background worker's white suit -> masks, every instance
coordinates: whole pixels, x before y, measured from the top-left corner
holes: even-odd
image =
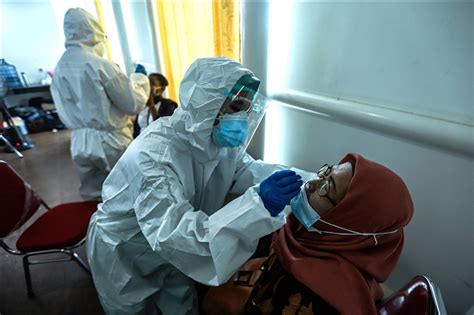
[[[64,22],[65,44],[66,50],[55,68],[51,90],[52,96],[60,117],[67,127],[73,129],[71,140],[71,152],[74,163],[78,170],[81,181],[81,194],[86,199],[95,199],[100,198],[102,184],[109,172],[123,153],[132,139],[132,126],[129,115],[135,115],[143,109],[149,96],[149,82],[147,77],[141,74],[132,74],[132,80],[127,77],[116,64],[101,57],[104,51],[105,34],[95,18],[82,9],[69,9],[65,15]]]
[[[162,118],[152,123],[130,146],[105,181],[103,189],[103,202],[91,220],[88,233],[87,249],[94,280],[102,305],[108,314],[163,314],[168,315],[197,314],[197,303],[193,280],[210,285],[218,285],[226,281],[255,251],[259,238],[280,228],[286,221],[283,213],[276,217],[270,216],[258,194],[258,184],[273,172],[284,167],[257,162],[245,152],[242,146],[235,148],[217,147],[211,138],[214,120],[226,97],[225,92],[230,90],[241,76],[252,73],[236,62],[223,58],[197,59],[186,73],[180,87],[180,106],[171,117]],[[223,207],[224,199],[229,191],[243,195]]]

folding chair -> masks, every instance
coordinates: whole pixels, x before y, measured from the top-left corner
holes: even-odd
[[[84,270],[90,274],[88,267],[73,249],[80,246],[85,242],[89,219],[96,209],[97,201],[76,202],[61,204],[51,208],[39,197],[35,194],[30,185],[23,180],[6,162],[0,160],[0,244],[8,253],[23,256],[23,264],[27,287],[27,291],[29,298],[34,295],[32,288],[29,265],[63,261],[75,260]],[[16,242],[16,248],[11,248],[3,240],[21,227],[40,209],[41,205],[47,208],[47,211],[34,221],[18,238]],[[64,254],[68,257],[29,261],[29,258],[33,256],[58,253]]]
[[[0,113],[2,117],[2,123],[0,127],[0,131],[2,131],[2,135],[0,135],[1,138],[5,143],[10,150],[15,153],[18,157],[22,158],[23,156],[19,151],[33,148],[35,145],[25,136],[20,132],[18,127],[15,124],[2,98],[0,101]],[[9,128],[8,133],[10,140],[3,136],[3,120],[6,122]]]
[[[385,300],[382,304],[378,306],[378,315],[409,315],[413,314],[422,315],[447,315],[447,313],[439,287],[428,277],[422,275],[415,277],[408,283]]]
[[[4,124],[3,115],[4,114],[0,113],[0,141],[4,141],[2,142],[13,152],[20,158],[23,158],[23,156],[11,143],[8,139],[4,137]]]

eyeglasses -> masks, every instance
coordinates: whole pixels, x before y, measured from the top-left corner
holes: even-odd
[[[333,178],[329,177],[330,174],[333,166],[329,166],[328,164],[324,164],[316,173],[319,177],[323,179],[320,185],[316,189],[317,194],[321,197],[327,198],[331,203],[334,207],[338,204],[329,196],[330,192],[330,182]]]

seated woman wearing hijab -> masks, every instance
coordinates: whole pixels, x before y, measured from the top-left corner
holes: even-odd
[[[383,298],[383,292],[379,284],[384,282],[395,268],[400,258],[404,241],[403,229],[411,219],[414,211],[411,196],[403,180],[391,170],[358,154],[349,153],[336,165],[331,166],[325,165],[317,172],[318,177],[309,181],[302,187],[299,195],[291,200],[291,213],[288,217],[287,223],[272,235],[272,251],[277,257],[266,278],[271,283],[263,283],[260,292],[253,292],[253,305],[247,313],[252,315],[255,310],[259,314],[325,314],[359,314],[364,315],[377,314],[376,303]]]

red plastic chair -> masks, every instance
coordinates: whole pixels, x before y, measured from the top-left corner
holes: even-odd
[[[432,280],[425,276],[417,276],[383,302],[378,308],[378,315],[409,315],[413,314],[422,315],[446,315],[447,313],[441,293],[439,288]]]
[[[22,255],[28,296],[33,296],[29,265],[53,262],[75,260],[84,270],[90,274],[90,270],[73,249],[81,245],[85,242],[89,219],[96,209],[97,201],[90,201],[61,204],[51,208],[40,198],[35,193],[29,185],[5,162],[0,160],[0,245],[9,253],[16,255]],[[16,242],[16,248],[9,247],[3,240],[12,233],[21,227],[31,217],[37,212],[41,205],[45,206],[48,210],[36,220],[20,235]],[[29,257],[39,255],[52,254],[64,253],[69,257],[31,261]]]

